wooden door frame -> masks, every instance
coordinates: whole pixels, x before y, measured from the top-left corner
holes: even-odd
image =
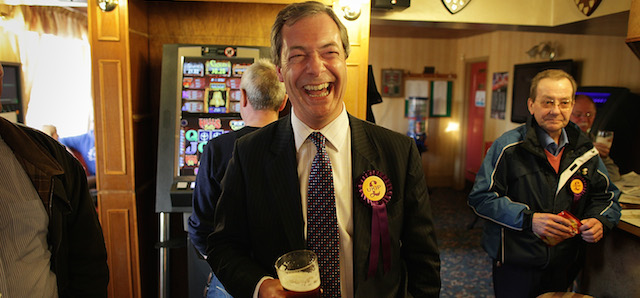
[[[462,77],[463,89],[463,99],[461,128],[461,139],[462,143],[460,155],[460,163],[458,166],[458,173],[455,186],[457,189],[461,189],[465,187],[466,156],[467,150],[467,137],[468,133],[467,128],[469,114],[468,101],[470,94],[469,95],[470,80],[468,79],[471,73],[471,64],[481,62],[485,62],[487,65],[487,76],[489,73],[489,56],[483,56],[463,60],[464,68],[464,76]],[[486,108],[485,110],[485,121],[486,119]],[[486,82],[490,82],[489,77]],[[484,128],[483,130],[483,136],[484,134]]]

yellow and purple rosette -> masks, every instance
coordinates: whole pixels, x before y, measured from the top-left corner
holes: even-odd
[[[587,182],[585,178],[581,176],[576,176],[571,179],[571,180],[569,184],[569,187],[573,195],[572,208],[573,209],[577,208],[577,205],[579,201],[587,191]]]
[[[359,178],[358,188],[360,195],[360,199],[366,204],[372,208],[371,242],[368,273],[368,277],[374,276],[377,270],[379,255],[382,250],[384,266],[384,273],[390,272],[391,266],[391,253],[390,238],[386,205],[390,201],[392,193],[392,186],[390,181],[384,173],[376,170],[367,170]]]

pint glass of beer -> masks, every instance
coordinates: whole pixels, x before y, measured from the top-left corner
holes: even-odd
[[[277,274],[283,288],[289,292],[289,297],[320,297],[320,277],[317,256],[313,251],[307,250],[297,250],[285,254],[276,261],[275,266]]]

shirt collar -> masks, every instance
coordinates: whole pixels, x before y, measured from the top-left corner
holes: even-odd
[[[536,127],[538,138],[540,142],[544,149],[551,153],[555,156],[557,156],[561,149],[569,143],[568,138],[566,133],[565,128],[562,128],[561,133],[559,140],[559,144],[556,144],[555,142],[545,130],[538,126]]]
[[[296,115],[293,109],[291,109],[291,122],[294,134],[296,149],[298,151],[310,134],[315,131],[321,132],[327,140],[329,145],[333,147],[337,151],[344,146],[349,127],[349,121],[347,111],[344,103],[343,102],[342,112],[332,121],[324,127],[318,130],[313,130],[299,119]]]

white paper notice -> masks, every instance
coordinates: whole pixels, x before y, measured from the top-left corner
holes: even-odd
[[[486,91],[484,90],[477,90],[475,96],[475,103],[476,107],[485,107],[486,103]]]
[[[447,107],[448,93],[447,95],[448,87],[448,81],[434,81],[433,86],[433,108],[432,115],[447,115]]]
[[[429,95],[429,81],[423,80],[406,80],[405,87],[405,96],[406,98],[413,97],[423,97],[427,98]]]

